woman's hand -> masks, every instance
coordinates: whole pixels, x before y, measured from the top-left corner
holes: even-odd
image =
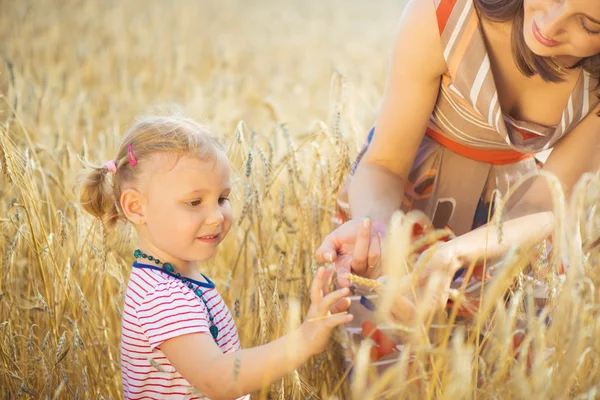
[[[364,218],[351,220],[345,223],[325,237],[323,242],[316,252],[315,257],[319,262],[335,262],[339,285],[343,287],[350,287],[350,282],[346,277],[350,272],[373,279],[378,278],[380,272],[376,267],[380,259],[382,240],[386,227],[381,223],[372,221],[368,216]]]
[[[399,286],[394,288],[394,301],[390,310],[391,318],[397,323],[410,326],[416,321],[419,314],[423,320],[445,308],[449,297],[451,283],[455,273],[464,265],[455,254],[452,241],[432,247],[421,254],[416,264],[420,268],[400,279]]]

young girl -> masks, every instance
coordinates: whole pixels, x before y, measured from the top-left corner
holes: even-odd
[[[169,116],[158,116],[141,119],[126,133],[114,159],[101,166],[89,166],[81,187],[80,202],[88,212],[101,220],[108,229],[114,228],[118,220],[125,220],[133,224],[138,236],[138,246],[125,298],[121,347],[121,361],[124,397],[128,399],[141,398],[198,398],[229,399],[243,396],[279,379],[325,349],[332,329],[351,320],[351,315],[326,316],[344,311],[349,305],[348,288],[328,293],[333,270],[319,269],[311,285],[311,302],[306,321],[292,333],[266,345],[241,351],[237,330],[230,312],[210,279],[199,271],[199,262],[210,259],[231,228],[232,212],[228,199],[231,189],[228,161],[222,145],[199,124],[188,118]]]

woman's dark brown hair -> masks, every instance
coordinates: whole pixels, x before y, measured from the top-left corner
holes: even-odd
[[[523,0],[474,0],[476,7],[483,16],[492,21],[499,22],[513,21],[512,34],[512,50],[517,66],[524,75],[531,76],[538,74],[546,81],[553,82],[558,82],[562,81],[561,73],[556,70],[556,66],[550,59],[536,55],[526,45],[523,33],[524,13]],[[600,78],[600,53],[595,56],[584,58],[570,68],[582,67],[594,78]]]

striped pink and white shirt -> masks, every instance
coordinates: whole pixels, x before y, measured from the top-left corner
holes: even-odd
[[[123,315],[121,350],[121,362],[124,399],[207,399],[178,373],[160,349],[160,345],[166,340],[186,334],[199,333],[211,335],[209,317],[205,304],[194,292],[178,279],[160,271],[142,268],[133,268],[126,291]],[[204,298],[219,330],[217,343],[224,354],[240,350],[239,338],[231,313],[215,288],[202,288]]]

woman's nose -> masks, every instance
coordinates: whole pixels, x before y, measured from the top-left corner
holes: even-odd
[[[557,37],[564,31],[564,27],[568,17],[568,10],[564,1],[557,1],[545,10],[546,12],[540,20],[535,22],[538,22],[538,27],[541,31],[543,35],[551,39],[557,40]]]

